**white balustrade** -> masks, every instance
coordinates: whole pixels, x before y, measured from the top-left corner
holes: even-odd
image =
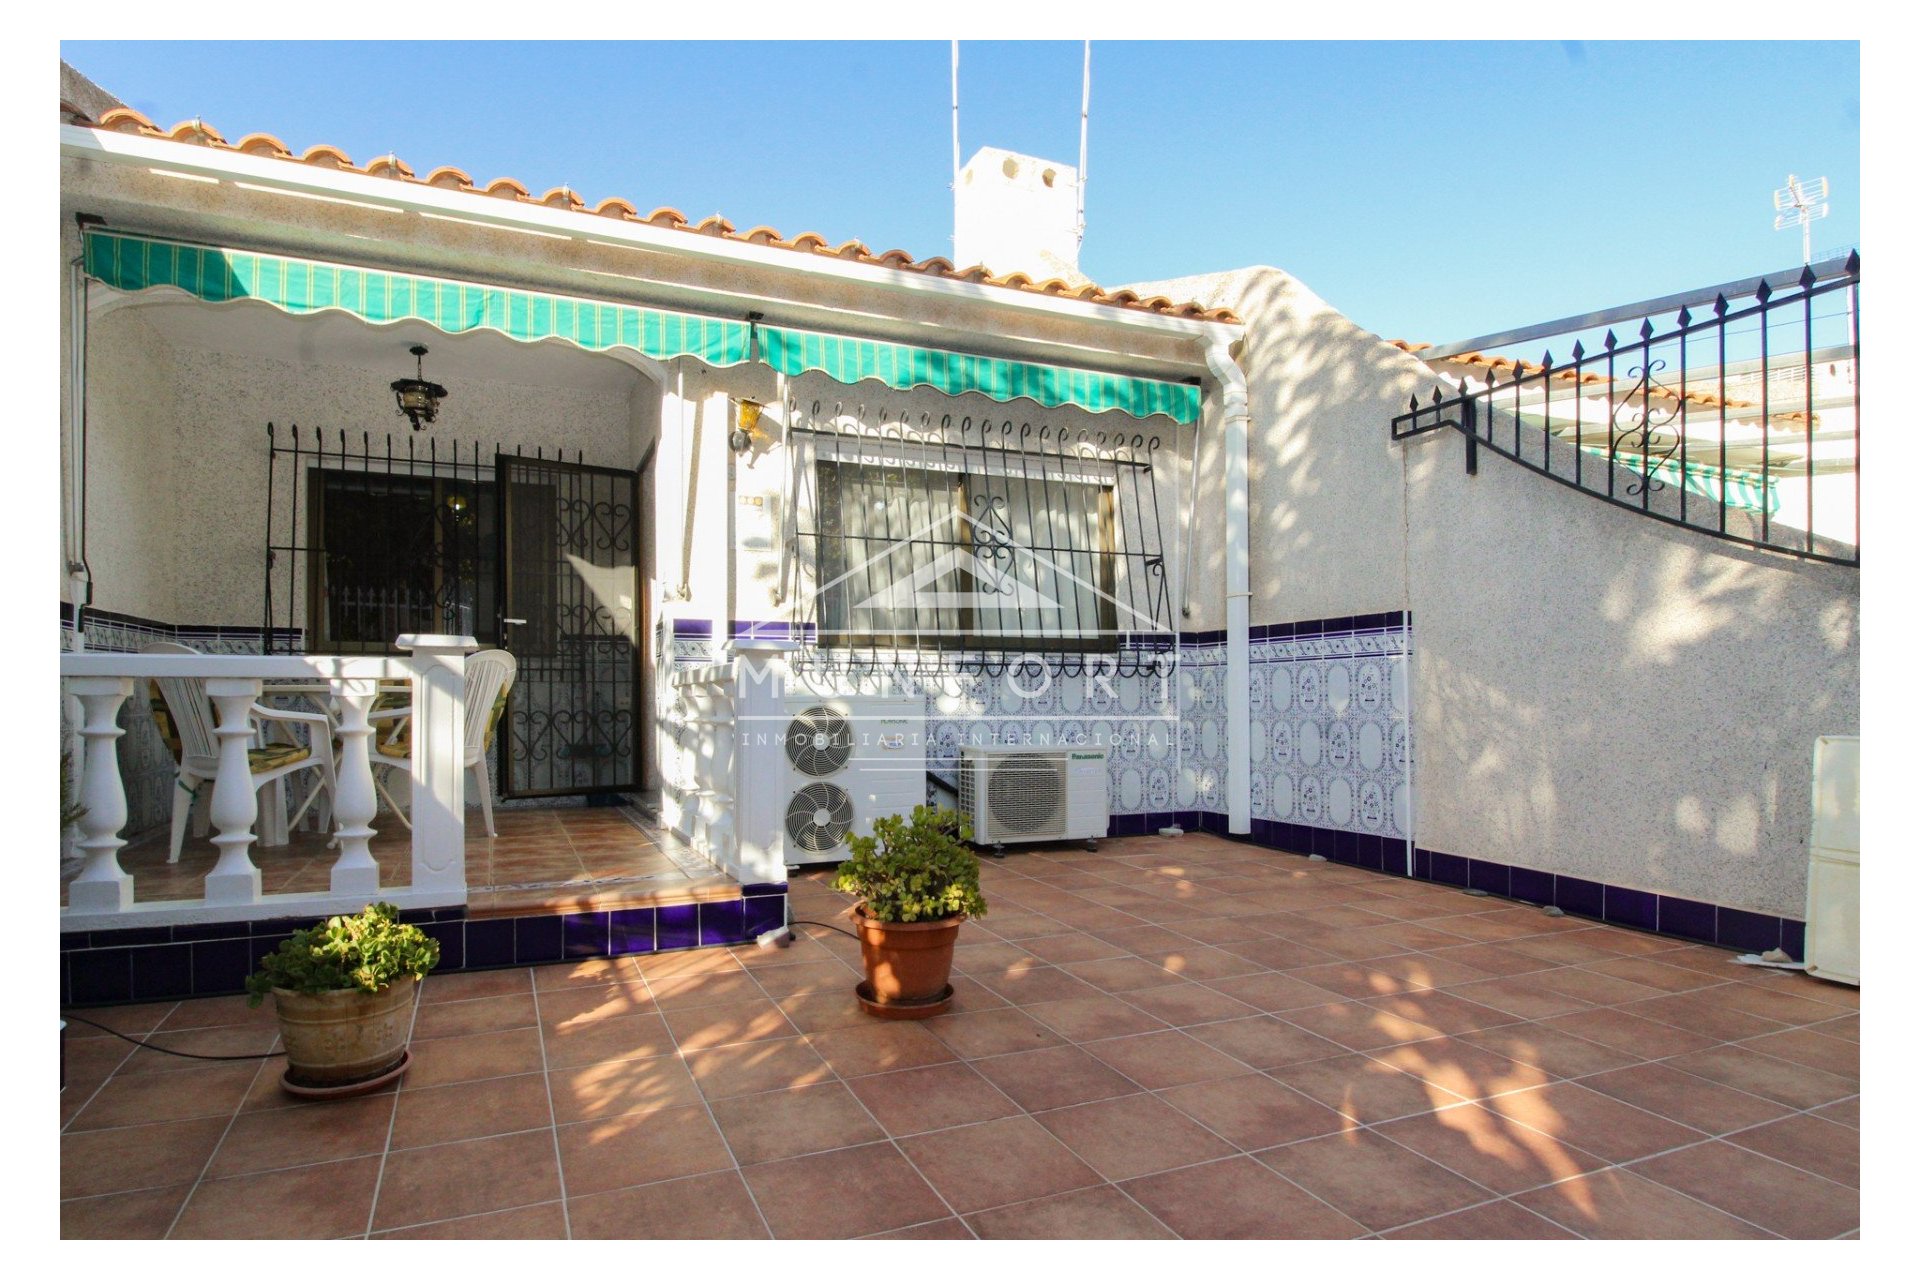
[[[72,653],[61,655],[62,679],[82,708],[83,767],[76,848],[86,859],[61,911],[63,931],[320,915],[355,911],[376,898],[407,908],[462,905],[466,900],[464,810],[465,656],[475,645],[470,637],[408,636],[410,656],[399,658]],[[165,677],[203,680],[215,717],[219,753],[210,811],[218,857],[198,899],[138,900],[135,880],[118,862],[129,810],[117,758],[118,714],[138,685]],[[256,792],[247,754],[256,732],[252,704],[290,686],[332,705],[338,747],[330,806],[337,853],[326,892],[266,893],[254,851],[264,803],[280,803],[274,786]],[[379,681],[405,680],[411,688],[413,816],[409,883],[380,886],[380,866],[371,851],[377,805],[371,769],[369,712]],[[266,846],[258,857],[270,860],[276,851]],[[283,814],[265,830],[285,827]]]

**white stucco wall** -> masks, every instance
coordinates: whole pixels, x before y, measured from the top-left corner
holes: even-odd
[[[1740,548],[1615,509],[1483,451],[1477,477],[1464,474],[1464,441],[1451,432],[1396,446],[1388,438],[1389,420],[1433,380],[1420,362],[1346,321],[1282,271],[1258,268],[1139,287],[1234,306],[1247,321],[1251,401],[1254,624],[1404,609],[1413,615],[1415,836],[1422,847],[1795,918],[1803,912],[1813,738],[1859,730],[1858,572]]]

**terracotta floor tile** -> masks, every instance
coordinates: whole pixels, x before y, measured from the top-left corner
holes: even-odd
[[[1300,1009],[1288,1010],[1281,1016],[1287,1021],[1353,1050],[1368,1050],[1406,1041],[1425,1039],[1441,1034],[1436,1028],[1414,1021],[1390,1009],[1353,1001],[1343,1001]]]
[[[951,1216],[951,1211],[910,1162],[889,1142],[752,1166],[741,1172],[777,1239],[846,1239],[934,1221]]]
[[[675,1041],[665,1019],[659,1014],[646,1013],[606,1019],[584,1024],[543,1028],[547,1065],[555,1069],[628,1059],[644,1058],[671,1054],[676,1051]]]
[[[1527,1067],[1536,1068],[1556,1077],[1577,1077],[1636,1064],[1643,1058],[1549,1027],[1543,1022],[1527,1022],[1485,1031],[1468,1033],[1456,1039],[1511,1059]]]
[[[1365,1234],[1365,1227],[1315,1199],[1250,1157],[1236,1158],[1150,1176],[1124,1183],[1121,1189],[1184,1239],[1345,1239]]]
[[[1297,1090],[1270,1077],[1256,1074],[1181,1086],[1161,1091],[1159,1097],[1224,1139],[1245,1151],[1254,1151],[1286,1143],[1337,1132],[1347,1126],[1341,1115]]]
[[[153,1188],[191,1182],[198,1178],[229,1122],[222,1116],[61,1135],[59,1164],[60,1194],[63,1199]]]
[[[1551,970],[1540,974],[1503,978],[1482,978],[1447,987],[1446,992],[1506,1013],[1520,1019],[1534,1019],[1581,1011],[1591,1007],[1590,1002],[1567,995],[1543,985],[1538,979],[1573,970]]]
[[[418,1088],[475,1079],[540,1071],[543,1065],[539,1031],[531,1027],[495,1032],[414,1042],[411,1046],[412,1061],[405,1083]]]
[[[1782,1029],[1783,1023],[1741,1012],[1728,1006],[1714,988],[1705,991],[1657,996],[1621,1006],[1626,1012],[1724,1041],[1739,1040]]]
[[[1858,1042],[1825,1034],[1818,1028],[1806,1028],[1767,1034],[1742,1042],[1741,1047],[1857,1082],[1860,1070]]]
[[[712,1105],[712,1114],[740,1166],[869,1143],[888,1136],[844,1084],[830,1082],[806,1087],[716,1101]]]
[[[1101,990],[1110,993],[1134,991],[1143,988],[1162,987],[1168,984],[1172,976],[1168,968],[1136,956],[1126,955],[1117,958],[1069,963],[1062,967],[1065,971]]]
[[[1047,964],[1062,965],[1074,962],[1102,960],[1121,957],[1131,954],[1118,946],[1080,932],[1065,933],[1028,939],[1020,945],[1025,952]]]
[[[1476,1104],[1467,1104],[1399,1119],[1379,1126],[1376,1131],[1497,1194],[1511,1194],[1602,1168],[1606,1162],[1550,1136],[1511,1121]]]
[[[972,1064],[982,1076],[1030,1113],[1139,1091],[1140,1087],[1080,1047],[1069,1045],[977,1060]]]
[[[1118,1181],[1236,1154],[1236,1149],[1153,1094],[1138,1093],[1046,1112],[1034,1118],[1084,1161],[1109,1181]]]
[[[1390,973],[1369,963],[1357,961],[1340,961],[1291,970],[1286,976],[1331,994],[1355,1000],[1394,994],[1404,989],[1404,985]],[[1325,1004],[1324,997],[1312,1004]]]
[[[955,1060],[953,1052],[928,1030],[924,1022],[870,1020],[868,1025],[808,1034],[804,1038],[841,1077],[849,1077]]]
[[[1286,971],[1331,963],[1339,958],[1326,951],[1282,937],[1273,937],[1265,939],[1235,943],[1223,944],[1221,949],[1272,970]]]
[[[1382,1233],[1384,1239],[1433,1240],[1473,1240],[1574,1239],[1573,1233],[1511,1200],[1498,1200]]]
[[[1540,972],[1559,966],[1562,962],[1538,957],[1513,950],[1502,944],[1473,944],[1439,950],[1434,953],[1438,957],[1456,963],[1467,965],[1490,976],[1513,976]]]
[[[648,977],[648,985],[656,1004],[662,1012],[765,998],[764,994],[753,978],[737,966],[733,971],[701,973],[670,977]]]
[[[127,1035],[138,1035],[155,1030],[179,1009],[180,1004],[199,1002],[160,1001],[146,1004],[98,1007],[71,1010],[75,1019],[86,1018],[87,1023],[69,1019],[63,1038],[69,1045],[86,1040],[110,1038],[110,1032],[87,1024],[96,1023]],[[232,1010],[232,1001],[237,999],[244,1005],[244,997],[219,997],[222,1012]]]
[[[265,1000],[256,1008],[248,1004],[250,997],[245,995],[191,998],[180,1002],[166,1016],[159,1029],[167,1031],[226,1026],[245,1026],[262,1027],[274,1025],[278,1019],[272,999]],[[89,1010],[84,1015],[99,1022],[97,1011]]]
[[[456,1035],[468,1035],[531,1026],[536,1023],[534,1002],[531,995],[514,995],[458,1001],[437,1002],[420,1008],[415,1020],[413,1038],[417,1041]]]
[[[1203,985],[1261,1012],[1277,1013],[1292,1009],[1312,1007],[1326,1003],[1326,989],[1301,979],[1306,971],[1295,971],[1289,974],[1265,972],[1209,980]]]
[[[1167,1024],[1185,1026],[1244,1017],[1263,1011],[1210,985],[1192,982],[1177,983],[1123,992],[1120,998]]]
[[[1757,1096],[1714,1083],[1656,1062],[1582,1078],[1580,1085],[1707,1133],[1721,1134],[1759,1124],[1787,1115],[1787,1108]]]
[[[1466,999],[1452,991],[1420,990],[1392,996],[1371,998],[1363,1003],[1398,1017],[1413,1025],[1431,1027],[1440,1032],[1454,1036],[1520,1021],[1514,1014]]]
[[[278,1049],[278,1029],[276,1023],[267,1025],[233,1026],[168,1032],[160,1031],[147,1036],[145,1043],[180,1053],[207,1055],[262,1055]],[[205,1061],[153,1052],[136,1051],[119,1067],[118,1076],[187,1072],[202,1070],[208,1065]]]
[[[736,974],[742,972],[741,964],[729,948],[708,948],[661,952],[634,957],[634,964],[649,982],[682,980],[693,977],[721,974]]]
[[[420,1002],[425,1005],[447,1000],[462,1000],[527,993],[532,990],[531,970],[523,968],[516,969],[484,970],[431,975],[422,982]]]
[[[729,1170],[571,1198],[567,1206],[574,1239],[768,1239],[770,1234],[739,1173]]]
[[[850,1081],[848,1086],[890,1134],[902,1137],[928,1131],[1017,1115],[1020,1109],[968,1063],[955,1062],[865,1076]]]
[[[832,1070],[812,1045],[802,1038],[743,1044],[684,1055],[682,1059],[698,1087],[709,1100],[818,1083],[832,1078]]]
[[[1450,1106],[1461,1100],[1459,1096],[1366,1055],[1346,1054],[1278,1068],[1269,1073],[1275,1079],[1295,1089],[1338,1114],[1342,1128],[1373,1124]]]
[[[1855,1188],[1860,1186],[1860,1135],[1857,1129],[1822,1118],[1817,1113],[1793,1116],[1727,1135],[1725,1141],[1819,1176]]]
[[[548,1101],[548,1080],[541,1072],[432,1087],[404,1089],[398,1096],[392,1119],[391,1147],[395,1150],[548,1127],[553,1123]]]
[[[1622,957],[1590,963],[1581,967],[1588,971],[1628,980],[1656,990],[1676,993],[1723,985],[1729,981],[1727,977],[1669,964],[1657,957]]]
[[[236,1117],[217,1150],[205,1176],[209,1178],[224,1178],[302,1165],[380,1154],[386,1149],[397,1095],[389,1093],[367,1097],[245,1113]]]
[[[532,1240],[567,1239],[566,1217],[561,1204],[556,1201],[547,1203],[469,1216],[374,1234],[373,1239]]]
[[[1564,1144],[1582,1148],[1612,1163],[1624,1162],[1699,1141],[1705,1136],[1701,1131],[1661,1117],[1572,1082],[1562,1081],[1532,1089],[1496,1096],[1480,1104],[1510,1122],[1526,1125]]]
[[[1042,1002],[1089,997],[1100,993],[1100,989],[1065,970],[1049,965],[1037,965],[1001,973],[971,975],[990,991],[1016,1006],[1025,1006]]]
[[[931,1222],[866,1236],[860,1238],[879,1240],[970,1240],[979,1238],[960,1218],[948,1217]]]
[[[171,1239],[332,1239],[365,1233],[383,1163],[377,1156],[202,1182],[192,1192],[170,1234]]]
[[[1370,1056],[1452,1096],[1467,1099],[1478,1099],[1548,1083],[1556,1078],[1537,1066],[1524,1064],[1458,1037],[1443,1037],[1374,1051]]]
[[[552,1071],[547,1077],[555,1123],[562,1124],[696,1104],[704,1098],[685,1062],[671,1055],[651,1058],[611,1061],[580,1068]]]
[[[1043,1127],[1027,1116],[1019,1116],[902,1139],[900,1147],[931,1185],[960,1215],[1098,1184],[1100,1176]]]
[[[192,1188],[184,1183],[177,1186],[62,1201],[60,1205],[60,1239],[163,1239]]]
[[[1257,1159],[1372,1231],[1379,1231],[1474,1205],[1489,1198],[1487,1191],[1399,1145],[1362,1128],[1281,1147],[1257,1154]]]
[[[644,982],[634,982],[540,991],[538,998],[539,1023],[556,1030],[571,1030],[610,1019],[658,1011]]]
[[[1838,1123],[1857,1130],[1860,1128],[1860,1110],[1858,1096],[1815,1108],[1810,1114]]]
[[[372,1228],[378,1231],[557,1200],[560,1186],[552,1131],[542,1130],[389,1153],[382,1172]]]
[[[543,993],[573,987],[603,986],[616,983],[640,981],[641,974],[632,959],[625,957],[600,957],[567,964],[541,966],[533,970],[535,988]]]
[[[965,1014],[950,1014],[927,1020],[923,1025],[961,1058],[971,1059],[1065,1044],[1061,1037],[1023,1010],[1008,1008]],[[1089,997],[1099,994],[1088,992]]]
[[[1118,1189],[1103,1185],[971,1215],[969,1221],[980,1238],[1006,1240],[1049,1239],[1107,1240],[1172,1238],[1172,1233]]]
[[[791,1025],[801,1032],[814,1032],[869,1025],[874,1021],[852,993],[852,978],[842,988],[816,992],[799,992],[778,997],[775,1002]],[[959,975],[954,975],[962,982],[970,981]]]
[[[1859,1086],[1853,1080],[1732,1045],[1725,1045],[1673,1058],[1666,1065],[1798,1109],[1813,1108],[1857,1094]]]
[[[1152,1015],[1112,995],[1097,995],[1087,998],[1044,1003],[1028,1007],[1025,1012],[1069,1041],[1079,1042],[1147,1032],[1164,1028],[1167,1024]]]
[[[1767,1232],[1625,1169],[1610,1169],[1517,1196],[1517,1202],[1590,1239],[1744,1239],[1767,1238]]]
[[[1179,1031],[1172,1030],[1087,1043],[1084,1049],[1144,1089],[1156,1089],[1247,1074],[1247,1065]]]
[[[752,972],[754,979],[768,996],[775,998],[796,995],[844,995],[859,981],[859,976],[838,961],[830,958],[763,968],[756,967]]]
[[[1188,1035],[1258,1070],[1267,1070],[1327,1057],[1346,1056],[1348,1051],[1343,1047],[1271,1015],[1258,1016],[1200,1025],[1186,1029]]]
[[[663,1017],[683,1053],[741,1043],[793,1037],[800,1034],[773,1001],[762,998],[747,1002],[718,1006],[666,1010]]]
[[[1543,1030],[1564,1032],[1642,1059],[1659,1059],[1709,1048],[1718,1043],[1717,1039],[1659,1021],[1641,1017],[1620,1008],[1606,1007],[1541,1020],[1530,1025]]]
[[[568,1195],[584,1195],[644,1183],[731,1168],[733,1164],[726,1145],[704,1106],[690,1106],[635,1113],[561,1126],[556,1133]]]
[[[207,1065],[198,1069],[174,1073],[115,1076],[100,1085],[74,1117],[69,1128],[74,1131],[234,1114],[262,1068],[257,1062]],[[69,1071],[69,1090],[77,1093],[80,1087]]]

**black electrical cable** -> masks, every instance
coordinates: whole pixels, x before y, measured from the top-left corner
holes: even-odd
[[[794,925],[812,925],[827,928],[859,941],[859,935],[835,925],[817,921],[805,920],[794,920],[786,924],[763,930],[753,935],[756,940],[765,935],[781,929],[789,929]]]
[[[94,1021],[69,1013],[64,1013],[60,1016],[66,1021],[77,1022],[99,1029],[144,1049],[183,1058],[212,1061],[251,1061],[285,1056],[284,1050],[261,1054],[223,1055],[206,1055],[174,1050],[151,1044]]]

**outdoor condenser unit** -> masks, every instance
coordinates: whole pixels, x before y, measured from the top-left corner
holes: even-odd
[[[1107,836],[1109,821],[1109,782],[1105,749],[1094,747],[1041,747],[1003,745],[963,747],[959,783],[959,808],[971,823],[974,843],[989,846],[1048,840],[1095,840]]]
[[[788,865],[841,861],[847,856],[846,840],[852,835],[870,833],[875,818],[909,812],[927,799],[923,700],[916,697],[790,697],[783,746],[788,765],[787,805],[784,817],[785,860]]]
[[[1816,739],[1813,770],[1813,819],[1806,914],[1805,972],[1832,981],[1859,986],[1860,883],[1859,878],[1859,740],[1857,736],[1826,736]]]

